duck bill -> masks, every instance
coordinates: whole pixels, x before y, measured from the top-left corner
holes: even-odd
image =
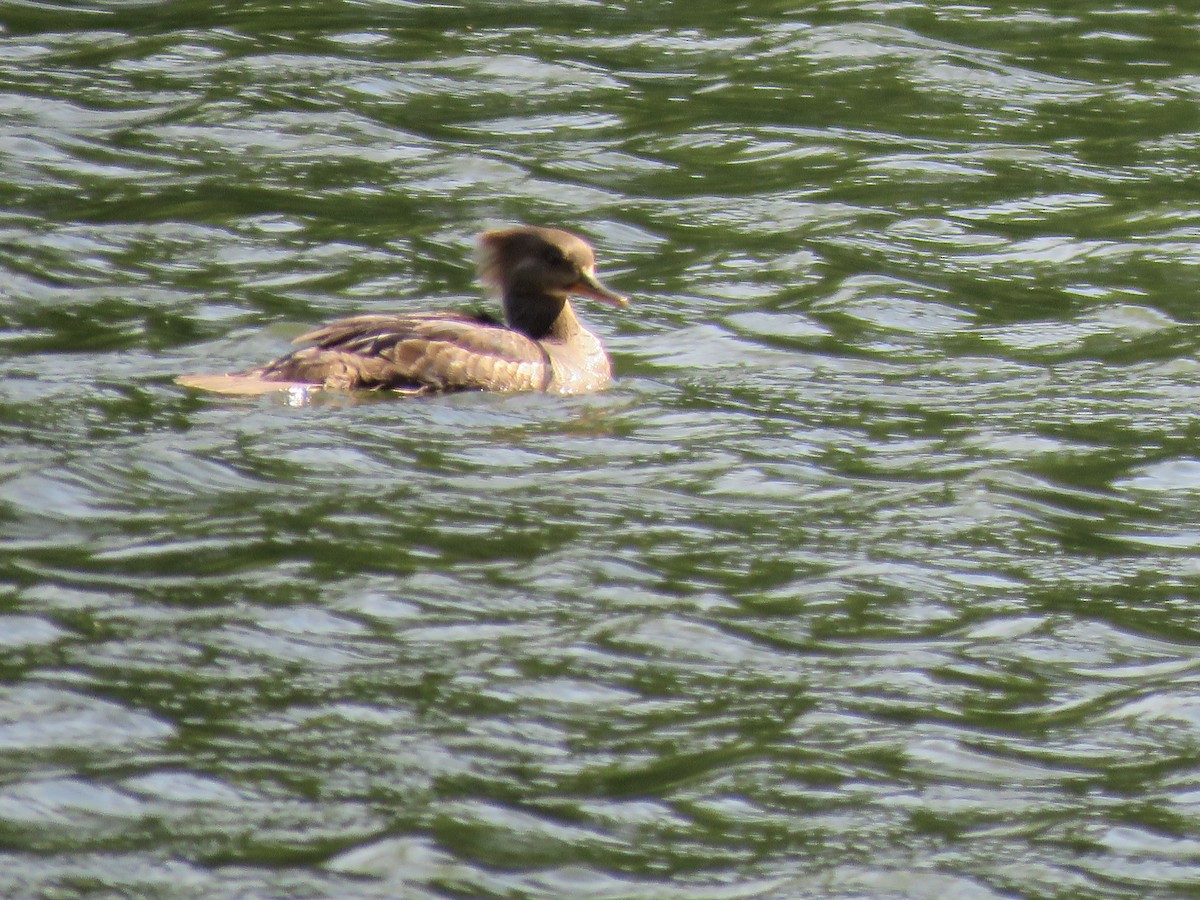
[[[571,293],[581,296],[588,297],[618,308],[624,308],[629,306],[629,299],[611,290],[601,283],[592,272],[586,271],[581,274],[579,281],[570,288]]]

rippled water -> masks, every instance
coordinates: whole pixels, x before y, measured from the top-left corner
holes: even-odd
[[[0,760],[0,894],[5,896],[984,897],[1180,896],[1200,885],[1200,566],[1197,327],[1200,16],[1184,7],[743,3],[301,3],[7,3],[0,11]],[[198,396],[171,383],[178,372],[231,370],[270,358],[307,327],[344,313],[477,303],[470,253],[479,229],[511,221],[559,224],[590,236],[607,282],[636,299],[632,311],[585,310],[613,351],[619,384],[587,398],[464,395],[415,401],[326,396],[309,405]]]

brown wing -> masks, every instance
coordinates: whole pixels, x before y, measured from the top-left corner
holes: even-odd
[[[365,315],[338,320],[301,336],[297,341],[314,343],[245,375],[271,382],[314,384],[335,389],[393,389],[408,392],[423,392],[479,389],[498,391],[546,390],[553,374],[547,354],[537,342],[514,330],[466,316],[448,313],[413,316],[393,315]]]

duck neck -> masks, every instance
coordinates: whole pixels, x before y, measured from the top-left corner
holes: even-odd
[[[505,318],[510,327],[523,333],[535,340],[551,339],[566,340],[578,331],[581,326],[566,295],[554,295],[542,294],[532,296],[510,291],[503,297]]]

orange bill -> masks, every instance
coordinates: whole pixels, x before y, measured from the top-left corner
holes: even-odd
[[[588,297],[618,308],[623,308],[629,305],[629,299],[611,290],[596,278],[592,271],[584,271],[581,275],[580,280],[570,288],[571,292],[577,295]]]

